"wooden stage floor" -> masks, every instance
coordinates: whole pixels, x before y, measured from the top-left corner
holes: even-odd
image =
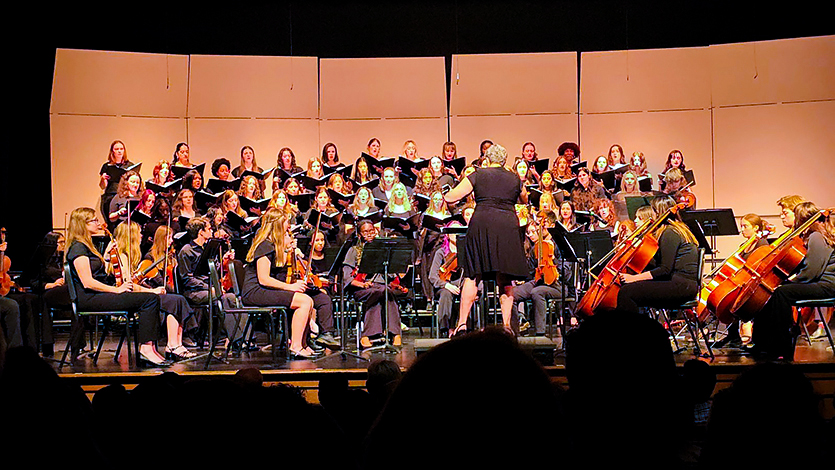
[[[264,350],[229,356],[224,363],[212,360],[208,370],[204,370],[206,355],[197,360],[178,363],[165,370],[189,377],[212,376],[230,376],[240,369],[255,367],[263,373],[265,384],[288,383],[301,387],[310,401],[318,401],[317,388],[319,379],[326,374],[341,373],[346,375],[351,387],[364,387],[367,366],[371,361],[383,358],[393,360],[404,370],[409,368],[430,338],[430,330],[424,327],[423,336],[416,326],[403,334],[404,344],[398,353],[360,352],[361,358],[334,353],[315,361],[286,361],[278,350],[278,361],[273,365],[271,351]],[[74,365],[65,365],[58,375],[80,386],[91,396],[98,389],[112,383],[122,383],[128,390],[145,377],[161,373],[164,369],[138,369],[129,364],[127,354],[123,351],[118,362],[114,361],[117,338],[108,337],[97,365],[88,357],[83,357]],[[815,341],[811,345],[801,338],[796,349],[794,361],[811,380],[822,399],[828,416],[833,416],[832,397],[835,392],[835,358],[826,341]],[[692,341],[686,336],[679,339],[680,345],[687,347],[674,356],[679,367],[688,360],[696,358],[709,362],[717,375],[717,390],[727,387],[744,370],[756,364],[755,360],[734,349],[716,349],[714,360],[694,355]],[[558,334],[544,355],[542,345],[533,353],[554,381],[567,386],[564,355],[561,350],[562,339]],[[56,369],[67,338],[67,333],[58,333],[53,365]],[[623,360],[624,355],[629,357],[629,345],[610,344],[613,359]],[[533,338],[520,338],[520,343],[525,349]],[[258,339],[265,343],[265,338],[259,334]],[[200,349],[192,349],[200,354]]]

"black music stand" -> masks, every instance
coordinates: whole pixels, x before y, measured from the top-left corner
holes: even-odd
[[[582,254],[586,264],[585,269],[588,275],[587,281],[590,285],[592,272],[591,267],[613,250],[614,246],[611,238],[611,234],[607,231],[593,231],[591,232],[573,232],[566,234],[566,239],[573,248],[575,252]]]
[[[347,356],[366,361],[370,360],[347,348],[347,331],[345,317],[344,275],[343,266],[346,255],[356,240],[356,233],[352,236],[349,236],[345,242],[340,246],[333,256],[330,248],[325,248],[325,256],[326,260],[331,260],[330,267],[327,277],[334,280],[339,300],[340,324],[340,349],[332,354],[324,356],[313,361],[314,362],[328,358],[334,355],[338,352],[343,361],[347,360]]]
[[[559,250],[560,256],[560,274],[565,273],[565,265],[567,262],[574,263],[576,267],[582,261],[577,255],[574,247],[567,238],[573,234],[567,231],[562,224],[555,224],[555,226],[548,229],[554,242]],[[570,321],[570,315],[565,315],[565,300],[568,294],[566,281],[562,279],[562,295],[559,304],[560,319],[562,319],[561,326],[561,332],[563,339],[563,344],[562,349],[565,350],[565,341],[567,326]],[[573,280],[575,284],[574,288],[575,296],[579,291],[578,276],[574,276]],[[553,341],[553,328],[551,328],[550,337]]]
[[[381,310],[381,321],[384,339],[383,345],[369,348],[365,350],[371,352],[378,350],[384,352],[399,352],[398,348],[390,345],[388,335],[388,309],[389,291],[388,284],[389,272],[405,272],[412,259],[414,245],[412,240],[399,238],[377,238],[366,244],[363,250],[362,259],[357,272],[374,275],[382,272],[385,284],[384,297],[384,304]]]
[[[717,263],[715,247],[716,245],[716,237],[724,235],[739,235],[734,213],[732,209],[728,208],[726,209],[707,209],[682,211],[680,214],[682,220],[699,240],[700,233],[701,235],[700,246],[704,247],[711,255],[711,263],[714,268]],[[707,243],[706,237],[710,237],[710,243]],[[703,239],[705,244],[701,244]]]

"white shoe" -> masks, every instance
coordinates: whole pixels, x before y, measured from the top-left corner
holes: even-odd
[[[810,335],[810,339],[813,340],[822,340],[827,337],[826,336],[826,332],[823,326],[824,325],[819,325],[817,329]]]
[[[409,331],[410,328],[401,321],[400,323],[401,331]]]

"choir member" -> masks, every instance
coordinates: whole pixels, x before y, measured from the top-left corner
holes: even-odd
[[[189,147],[185,142],[181,142],[176,145],[175,151],[173,157],[173,165],[175,166],[191,168],[193,166],[190,161]]]
[[[440,188],[436,179],[431,169],[427,167],[419,171],[413,193],[415,195],[429,196],[431,193]]]
[[[218,179],[224,181],[232,181],[236,178],[234,177],[231,171],[231,164],[229,160],[224,157],[219,157],[212,162],[211,169],[211,173]]]
[[[570,164],[576,163],[580,161],[580,151],[579,147],[576,143],[572,142],[563,142],[557,149],[558,156],[566,156]]]
[[[366,153],[371,156],[375,158],[380,158],[381,141],[375,137],[375,138],[370,139],[367,145]]]
[[[111,200],[108,214],[108,219],[111,225],[115,226],[118,222],[126,220],[128,215],[128,201],[139,198],[140,193],[144,192],[144,184],[139,174],[135,171],[131,170],[123,174],[118,186],[116,196]]]
[[[626,158],[622,147],[618,144],[613,144],[610,148],[608,152],[608,161],[609,165],[613,166],[618,164],[623,165],[627,164]]]
[[[185,174],[183,178],[183,183],[182,187],[186,189],[190,189],[195,192],[200,191],[203,187],[203,179],[200,173],[196,170],[192,169]]]
[[[379,210],[374,203],[374,199],[371,190],[365,187],[361,187],[356,193],[352,204],[347,208],[347,212],[352,216],[353,220],[361,220],[366,217],[379,211]],[[344,227],[345,233],[348,234],[352,233],[355,227],[352,224],[346,223]]]
[[[383,172],[382,178],[378,186],[374,188],[373,192],[374,198],[383,201],[388,202],[391,196],[394,185],[398,182],[397,174],[395,169],[391,167],[387,167]]]
[[[669,153],[665,164],[665,168],[659,176],[659,189],[666,192],[666,186],[668,182],[666,176],[669,171],[673,169],[678,169],[683,173],[686,169],[682,152],[680,150],[674,149]]]
[[[345,166],[343,163],[340,163],[337,148],[335,144],[329,142],[324,145],[322,151],[321,159],[328,167],[333,168],[341,168]]]
[[[111,143],[107,161],[102,166],[100,170],[100,179],[99,186],[104,191],[101,198],[101,204],[100,209],[102,214],[110,214],[110,202],[116,195],[120,181],[117,179],[113,182],[107,172],[108,166],[115,166],[123,169],[133,165],[128,158],[125,144],[119,140],[115,140]]]
[[[437,156],[433,156],[430,160],[429,168],[433,176],[438,183],[439,187],[442,187],[446,185],[452,186],[456,184],[456,179],[454,175],[454,169],[445,167],[441,158]]]
[[[170,169],[171,163],[166,160],[160,160],[154,167],[152,173],[152,178],[148,181],[161,186],[165,184],[174,180],[174,176]]]
[[[183,217],[190,218],[196,217],[199,213],[194,206],[194,191],[190,189],[181,189],[179,192],[172,208],[172,216],[175,218]]]
[[[407,140],[403,146],[402,155],[409,160],[414,162],[422,160],[418,155],[417,151],[417,147],[415,141],[411,140]]]
[[[568,231],[573,231],[579,227],[577,223],[576,216],[574,212],[574,205],[572,201],[563,201],[560,205],[558,220],[565,228]]]
[[[352,179],[358,183],[363,184],[367,183],[372,180],[374,176],[371,172],[369,165],[366,159],[361,156],[357,160],[355,165],[353,171]]]
[[[577,176],[577,182],[571,192],[571,198],[576,210],[583,211],[592,210],[597,200],[606,198],[605,190],[602,185],[591,178],[588,168],[579,168]]]

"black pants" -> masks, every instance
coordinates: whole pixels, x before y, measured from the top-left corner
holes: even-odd
[[[53,318],[50,312],[52,308],[58,309],[71,310],[70,299],[68,289],[66,285],[54,287],[45,291],[42,295],[41,334],[41,344],[48,345],[54,344],[53,329]],[[83,342],[77,350],[84,346]]]
[[[159,320],[160,302],[159,295],[151,293],[141,293],[127,292],[119,294],[96,292],[80,292],[78,300],[80,311],[125,311],[132,312],[138,317],[139,325],[137,337],[140,344],[156,341],[159,336],[160,318]]]
[[[623,285],[620,289],[617,300],[617,309],[624,312],[639,313],[639,307],[674,308],[689,300],[693,300],[698,292],[698,282],[678,275],[673,275],[670,280],[655,280],[639,281]]]
[[[801,300],[821,299],[835,297],[835,286],[825,283],[811,283],[807,284],[785,284],[776,288],[769,300],[754,317],[753,334],[752,340],[756,346],[764,351],[777,355],[793,356],[794,340],[799,332],[793,318],[792,307],[796,301]]]
[[[36,324],[36,312],[40,311],[40,300],[37,295],[30,293],[23,292],[19,293],[9,293],[6,297],[17,302],[19,306],[20,318],[20,327],[23,345],[31,347],[37,351]]]

